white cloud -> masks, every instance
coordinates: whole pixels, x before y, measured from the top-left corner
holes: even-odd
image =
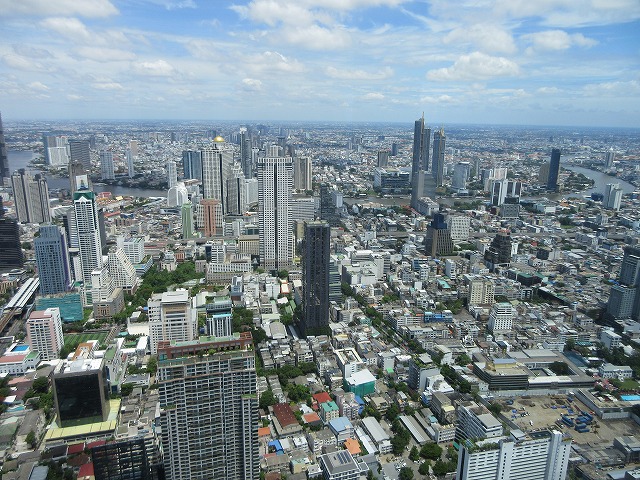
[[[288,27],[282,30],[281,35],[284,40],[293,45],[313,50],[333,50],[346,48],[350,45],[351,41],[349,33],[345,29],[338,27],[329,29],[318,25],[311,25],[304,27]]]
[[[394,73],[392,69],[388,66],[376,71],[370,72],[362,70],[340,70],[334,67],[328,66],[325,71],[328,77],[339,79],[356,80],[377,80],[386,79],[392,77]]]
[[[477,80],[495,77],[505,77],[518,75],[519,71],[519,67],[515,62],[503,57],[493,57],[480,52],[474,52],[468,55],[463,55],[459,57],[451,67],[432,70],[427,73],[427,79],[435,81]]]
[[[88,43],[92,40],[93,35],[81,21],[76,18],[60,17],[52,17],[44,20],[40,23],[43,27],[54,32],[61,36],[77,42]]]
[[[80,95],[74,94],[67,94],[66,97],[68,100],[73,101],[79,101],[84,99],[85,98]]]
[[[291,59],[275,51],[266,51],[257,55],[251,55],[241,59],[245,67],[255,73],[272,72],[301,73],[305,70],[304,65],[295,59]]]
[[[510,54],[515,52],[517,48],[511,34],[504,29],[495,25],[476,24],[468,27],[466,26],[457,28],[448,33],[444,38],[443,42],[448,45],[467,45],[471,44],[476,49],[485,52]]]
[[[136,55],[133,53],[128,51],[116,49],[99,47],[90,47],[86,46],[84,47],[80,47],[75,51],[82,57],[98,61],[126,61],[135,59]]]
[[[45,68],[39,63],[23,57],[18,55],[8,54],[1,57],[5,64],[12,68],[20,70],[29,71],[41,71]]]
[[[537,52],[566,50],[573,46],[590,47],[596,45],[598,41],[586,37],[582,34],[578,33],[571,35],[562,30],[549,30],[525,35],[520,37],[532,45],[527,49],[527,53],[532,54]]]
[[[40,59],[47,58],[52,58],[52,53],[45,49],[23,44],[15,44],[11,46],[16,54],[30,58],[36,58]]]
[[[554,87],[541,87],[536,90],[536,93],[544,95],[551,95],[556,94],[561,92],[560,88]]]
[[[249,91],[260,91],[262,88],[262,83],[260,80],[256,79],[248,78],[244,78],[242,81],[242,85],[244,90]]]
[[[617,81],[589,84],[584,86],[583,91],[584,95],[598,97],[620,97],[627,98],[632,95],[636,96],[640,94],[640,81],[636,80],[629,81]]]
[[[132,65],[133,70],[140,75],[162,77],[174,75],[175,71],[174,67],[164,60],[160,59],[155,61],[148,61],[136,63]]]
[[[120,83],[116,82],[97,82],[92,84],[92,85],[95,89],[102,90],[123,90],[124,88]]]
[[[368,93],[362,97],[363,99],[364,100],[369,101],[373,101],[382,100],[386,98],[383,94],[376,92],[371,92],[373,93]]]
[[[46,85],[38,81],[33,81],[35,82],[32,82],[27,85],[30,89],[38,91],[47,91],[51,89]]]
[[[40,16],[59,15],[62,11],[67,15],[75,15],[92,18],[105,17],[115,15],[119,13],[116,7],[108,0],[11,0],[0,0],[0,16],[17,15]]]

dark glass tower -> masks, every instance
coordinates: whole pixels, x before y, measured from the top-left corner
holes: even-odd
[[[443,185],[444,177],[445,144],[446,137],[442,128],[440,130],[434,133],[434,138],[432,160],[432,175],[435,181],[436,188]]]
[[[428,127],[425,130],[424,118],[424,114],[420,119],[416,120],[414,126],[414,135],[412,165],[412,184],[411,207],[416,209],[419,200],[424,194],[424,177],[429,168],[429,150],[431,131]]]
[[[547,190],[554,191],[558,191],[558,178],[560,166],[561,149],[553,149],[551,155],[548,178],[547,183]]]
[[[202,160],[200,151],[182,151],[183,171],[183,178],[188,179],[197,179],[202,181],[203,176],[202,171]]]
[[[56,225],[41,225],[39,231],[39,236],[34,239],[34,246],[38,271],[38,275],[40,279],[40,294],[45,295],[61,293],[69,290],[72,280],[66,236],[64,232]]]
[[[164,478],[164,471],[160,465],[152,465],[144,438],[139,437],[114,443],[98,446],[91,448],[91,456],[94,467],[94,475],[96,480],[159,480]]]
[[[300,323],[300,329],[303,336],[314,335],[324,333],[329,323],[329,296],[330,274],[330,227],[328,223],[323,221],[305,222],[303,248],[303,317]]]
[[[2,123],[1,112],[0,115],[0,185],[5,183],[5,179],[10,179],[10,170],[8,161],[8,157],[3,129]]]
[[[451,236],[451,232],[445,220],[444,214],[439,213],[435,213],[432,221],[428,227],[424,238],[425,254],[434,257],[452,255],[454,250],[453,243]]]
[[[88,140],[69,140],[70,162],[73,163],[80,163],[85,170],[85,171],[90,172],[91,166],[90,145]]]
[[[21,247],[19,226],[16,220],[4,216],[4,208],[2,203],[2,199],[0,196],[0,269],[5,268],[17,268],[22,267],[24,260],[23,252]]]

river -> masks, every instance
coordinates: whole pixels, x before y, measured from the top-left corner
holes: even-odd
[[[164,190],[148,189],[106,185],[94,185],[93,190],[98,193],[101,192],[111,192],[113,196],[153,197],[166,197],[168,193]],[[10,171],[12,172],[18,169],[23,168],[34,173],[41,173],[40,171],[29,166],[29,162],[36,157],[33,151],[28,150],[24,151],[8,150],[8,158]],[[45,173],[49,189],[69,189],[70,183],[68,178],[55,177]]]
[[[595,181],[593,188],[580,192],[580,195],[591,195],[591,193],[604,193],[606,184],[619,184],[625,194],[632,193],[637,190],[640,190],[632,184],[616,177],[610,176],[601,172],[577,166],[566,166],[565,168],[574,172],[579,173]]]

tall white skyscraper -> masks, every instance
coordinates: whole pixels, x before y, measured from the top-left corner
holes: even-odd
[[[157,353],[158,343],[163,340],[170,341],[193,341],[197,336],[197,312],[192,306],[191,299],[187,290],[177,290],[177,291],[154,294],[148,301],[148,313],[150,333],[150,343],[152,355]]]
[[[603,207],[607,209],[619,210],[620,209],[623,191],[619,184],[606,184],[603,200]]]
[[[124,239],[119,236],[117,247],[109,252],[108,257],[108,266],[109,272],[114,282],[114,287],[121,287],[126,293],[133,294],[138,287],[138,279],[135,268],[125,253],[124,248]]]
[[[171,160],[166,163],[167,181],[169,189],[176,186],[177,182],[177,172],[176,161]]]
[[[85,190],[74,193],[74,202],[75,224],[76,233],[78,240],[79,254],[82,270],[82,278],[86,285],[91,283],[91,275],[93,270],[102,268],[102,247],[99,226],[98,211],[94,192]]]
[[[227,187],[226,182],[231,176],[233,164],[233,151],[224,145],[224,140],[220,137],[216,137],[212,145],[201,150],[203,194],[205,199],[215,199],[222,202],[223,212],[227,212],[226,198],[227,194],[226,191]]]
[[[51,221],[49,201],[49,193],[46,178],[38,174],[33,177],[23,169],[20,169],[11,176],[17,218],[20,223],[46,223]]]
[[[129,178],[131,178],[135,176],[135,169],[133,161],[134,160],[134,156],[130,148],[128,148],[125,153],[126,157],[128,174]]]
[[[101,179],[104,180],[115,180],[115,169],[114,164],[113,153],[109,151],[104,150],[100,152],[100,157]]]
[[[260,256],[261,264],[268,270],[278,270],[291,268],[293,256],[293,240],[291,210],[290,206],[293,183],[293,160],[289,157],[269,157],[260,158],[257,165],[258,187],[258,200],[260,247]]]
[[[466,184],[469,178],[470,171],[471,167],[469,162],[460,162],[455,165],[455,167],[452,182],[452,188],[461,190],[466,188]]]
[[[59,308],[48,308],[43,311],[33,311],[30,315],[26,322],[27,342],[31,349],[35,351],[39,351],[43,360],[47,361],[59,358],[59,354],[64,344],[63,337],[62,322]]]

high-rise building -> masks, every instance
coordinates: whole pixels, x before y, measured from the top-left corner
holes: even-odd
[[[138,141],[134,139],[133,139],[129,141],[129,149],[131,150],[133,157],[138,157],[139,154]]]
[[[470,217],[461,215],[448,215],[447,220],[447,224],[449,228],[452,241],[465,241],[469,239],[469,236],[471,220]]]
[[[437,213],[433,215],[433,220],[427,228],[424,241],[425,250],[425,254],[434,257],[451,255],[453,252],[453,244],[451,236],[451,232],[445,220],[444,214]]]
[[[246,200],[246,179],[240,165],[236,163],[233,166],[231,175],[227,182],[227,204],[228,208],[227,213],[233,215],[242,215],[247,211]]]
[[[609,169],[613,167],[613,165],[615,158],[615,153],[612,148],[606,153],[605,162],[605,168]]]
[[[244,176],[248,179],[253,177],[252,147],[252,141],[250,132],[244,127],[240,127],[240,160],[241,166]]]
[[[222,204],[219,200],[213,199],[202,199],[200,202],[200,206],[202,210],[203,220],[203,236],[208,237],[218,236],[223,234],[223,219]]]
[[[68,146],[68,141],[66,137],[62,136],[49,135],[45,133],[43,136],[43,142],[45,157],[45,161],[48,165],[57,166],[67,165],[69,163]]]
[[[500,331],[510,331],[513,326],[513,319],[515,315],[515,308],[508,302],[500,302],[492,305],[489,317],[487,328],[493,332]]]
[[[218,337],[228,337],[232,335],[232,307],[233,305],[230,297],[214,297],[213,302],[206,304],[206,329],[207,335]]]
[[[203,178],[203,195],[205,199],[212,199],[219,200],[222,204],[222,211],[226,213],[226,192],[227,186],[226,181],[230,178],[233,164],[233,151],[225,146],[224,141],[221,137],[216,137],[212,145],[201,150]]]
[[[278,270],[290,268],[293,258],[293,223],[291,219],[290,204],[293,185],[293,163],[290,157],[269,157],[260,158],[257,165],[258,187],[258,203],[260,260],[262,265],[268,270]]]
[[[507,266],[510,264],[512,255],[512,241],[510,236],[510,232],[508,229],[504,229],[497,232],[489,247],[485,252],[484,258],[489,268],[494,271],[496,266],[500,265]]]
[[[491,180],[490,182],[491,204],[495,206],[502,206],[508,198],[519,199],[522,191],[522,183],[518,181],[503,179]]]
[[[16,220],[5,216],[5,211],[3,206],[2,197],[0,197],[0,269],[5,268],[9,268],[22,267],[24,262],[24,256],[21,245],[20,238],[20,231],[19,226]]]
[[[92,190],[92,184],[89,175],[89,173],[83,164],[79,162],[71,161],[69,164],[69,169],[70,193],[71,197],[75,192],[79,190],[85,189]]]
[[[182,238],[186,240],[190,239],[194,236],[193,217],[193,206],[191,202],[187,202],[182,205],[181,209],[182,227]]]
[[[377,167],[384,167],[388,166],[388,162],[390,153],[387,149],[383,151],[378,151],[377,158]]]
[[[549,165],[549,170],[547,180],[547,190],[552,191],[558,191],[559,188],[558,183],[558,179],[560,167],[560,162],[561,150],[554,148],[552,151],[550,160]]]
[[[470,175],[470,162],[460,162],[455,165],[453,177],[452,182],[452,188],[458,190],[462,190],[466,189],[466,185]]]
[[[640,248],[633,246],[627,246],[624,250],[624,256],[621,265],[618,281],[619,285],[614,285],[611,290],[607,306],[607,316],[617,319],[631,318],[635,320],[640,320]]]
[[[2,118],[0,112],[0,186],[5,184],[9,180],[10,174],[10,170],[8,161],[8,157],[5,139],[3,129]]]
[[[115,169],[114,165],[113,152],[104,150],[100,152],[100,157],[101,179],[104,180],[115,180]]]
[[[126,149],[125,154],[127,165],[127,169],[128,177],[132,179],[135,175],[134,156],[131,150],[132,149]]]
[[[27,342],[31,350],[40,352],[42,360],[47,361],[58,359],[61,350],[64,345],[62,323],[59,308],[48,308],[43,311],[33,311],[27,320],[25,326],[27,333]]]
[[[604,208],[609,209],[616,210],[620,209],[623,191],[619,184],[606,184],[605,191],[602,204]]]
[[[477,305],[492,305],[494,302],[495,288],[493,280],[489,277],[474,276],[469,279],[468,286],[467,304],[470,306]]]
[[[95,480],[159,480],[164,477],[162,465],[153,464],[152,459],[157,456],[150,449],[158,449],[151,443],[146,442],[144,437],[139,436],[111,443],[91,447],[91,455]]]
[[[176,161],[171,160],[166,163],[167,183],[169,189],[177,185],[177,170]]]
[[[49,202],[49,193],[46,178],[37,173],[34,178],[22,168],[11,176],[13,190],[14,194],[15,206],[18,221],[22,223],[45,223],[51,221],[51,216]]]
[[[192,306],[192,302],[188,290],[179,290],[155,294],[148,300],[148,312],[150,335],[150,346],[152,354],[157,353],[158,343],[162,341],[193,341],[197,336],[197,312]]]
[[[76,233],[78,240],[79,255],[82,271],[82,280],[88,285],[91,281],[91,274],[93,270],[102,268],[102,246],[97,206],[94,192],[83,190],[74,193],[74,203],[75,225]]]
[[[456,478],[467,480],[564,480],[566,476],[571,449],[571,437],[565,438],[561,432],[553,430],[530,431],[522,437],[501,437],[498,442],[494,439],[461,444],[458,461]]]
[[[329,324],[329,295],[330,273],[330,225],[325,221],[305,222],[303,246],[303,314],[300,324],[301,333],[305,336],[323,334]]]
[[[108,254],[108,267],[110,276],[113,278],[114,287],[119,287],[129,294],[134,294],[138,286],[138,278],[136,274],[136,270],[133,264],[128,258],[124,250],[124,237],[119,237],[117,241],[118,243],[116,247],[111,249]]]
[[[419,199],[425,195],[424,188],[425,175],[429,169],[429,158],[431,130],[425,127],[423,114],[421,118],[415,121],[414,128],[413,149],[411,182],[412,180],[411,208],[417,209]],[[395,155],[393,152],[393,145],[392,148],[392,156],[397,155],[397,145]]]
[[[203,177],[202,172],[202,155],[200,151],[182,151],[183,173],[183,179],[197,179],[202,181]]]
[[[435,180],[435,186],[438,187],[442,186],[444,182],[445,147],[445,143],[446,137],[443,129],[442,128],[438,131],[434,132],[432,160],[432,175]]]
[[[91,157],[89,141],[87,140],[69,140],[70,162],[76,163],[80,163],[84,168],[87,173],[91,170]]]
[[[40,294],[47,295],[61,293],[69,290],[72,283],[72,276],[65,229],[54,225],[41,225],[39,231],[39,236],[34,239],[34,247],[38,272],[38,276],[40,280]]]
[[[203,337],[197,342],[164,344],[158,349],[159,356],[157,378],[159,389],[161,440],[167,478],[174,480],[257,480],[260,476],[259,460],[258,423],[259,419],[255,357],[251,346],[251,334],[247,332],[232,337],[214,338]]]
[[[298,190],[312,190],[312,162],[310,157],[301,156],[303,157],[295,157],[294,162],[294,188]]]

